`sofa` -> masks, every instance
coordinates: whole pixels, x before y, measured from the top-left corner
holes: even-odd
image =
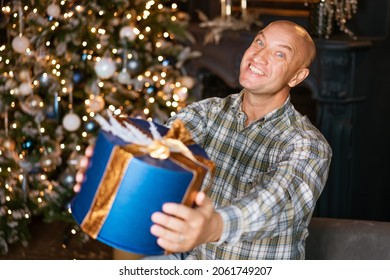
[[[309,226],[309,235],[306,241],[306,260],[385,260],[390,259],[390,222],[363,220],[348,219],[328,218],[313,217]]]

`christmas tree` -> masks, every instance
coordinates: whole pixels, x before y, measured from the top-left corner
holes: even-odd
[[[39,217],[48,222],[58,220],[73,223],[68,204],[74,195],[73,188],[79,161],[85,149],[95,138],[99,128],[93,117],[109,110],[115,115],[139,117],[163,123],[190,100],[188,96],[194,84],[194,79],[186,74],[183,64],[198,54],[191,51],[189,44],[191,37],[186,28],[190,17],[174,1],[142,0],[92,0],[47,0],[40,1],[28,0],[14,0],[2,4],[0,19],[0,182],[0,252],[6,253],[10,244],[19,243],[27,245],[29,225],[34,217]],[[72,232],[82,234],[75,224]]]

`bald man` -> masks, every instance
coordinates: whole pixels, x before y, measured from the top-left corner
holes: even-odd
[[[179,204],[168,203],[164,205],[162,211],[152,215],[153,225],[151,229],[152,234],[158,237],[158,244],[169,251],[186,253],[169,256],[170,258],[201,259],[305,259],[305,240],[308,235],[307,228],[317,200],[321,193],[327,179],[332,153],[329,145],[323,136],[310,122],[307,118],[296,111],[290,101],[290,90],[304,80],[309,74],[309,66],[315,57],[316,49],[312,39],[303,27],[288,21],[274,21],[258,33],[242,58],[239,81],[243,88],[242,92],[223,98],[211,98],[194,103],[181,111],[169,121],[179,118],[183,120],[196,142],[204,148],[210,157],[216,164],[216,172],[212,187],[207,193],[201,192],[197,196],[195,208],[189,208]]]
[[[309,74],[309,67],[315,57],[316,49],[313,41],[304,28],[290,21],[275,21],[267,26],[258,33],[242,58],[239,81],[243,88],[241,92],[222,98],[213,97],[193,103],[182,110],[168,122],[168,126],[176,119],[181,119],[191,133],[194,140],[203,147],[216,166],[215,175],[210,189],[197,193],[194,208],[174,203],[165,203],[161,212],[156,212],[151,217],[153,224],[150,230],[162,248],[175,253],[162,256],[149,256],[144,259],[305,259],[305,241],[308,235],[307,229],[317,201],[327,180],[332,154],[331,148],[324,137],[310,122],[306,116],[302,116],[294,107],[290,100],[290,90],[304,80]],[[210,183],[207,177],[204,187]]]

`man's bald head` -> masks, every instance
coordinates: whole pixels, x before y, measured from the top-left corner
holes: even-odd
[[[273,27],[279,27],[285,30],[289,30],[292,35],[296,38],[296,42],[302,50],[304,50],[306,54],[303,63],[303,67],[309,67],[314,60],[316,55],[316,47],[314,42],[312,38],[306,30],[301,26],[293,22],[285,20],[278,20],[271,23],[264,28]]]

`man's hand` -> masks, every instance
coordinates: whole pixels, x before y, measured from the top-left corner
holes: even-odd
[[[157,244],[167,251],[176,252],[186,252],[204,243],[218,241],[221,236],[223,228],[223,224],[221,216],[215,211],[211,200],[203,192],[199,192],[196,197],[195,202],[196,205],[194,209],[181,204],[173,203],[165,203],[162,208],[163,212],[155,212],[152,216],[152,220],[154,223],[151,228],[151,233],[157,237],[158,237]]]

